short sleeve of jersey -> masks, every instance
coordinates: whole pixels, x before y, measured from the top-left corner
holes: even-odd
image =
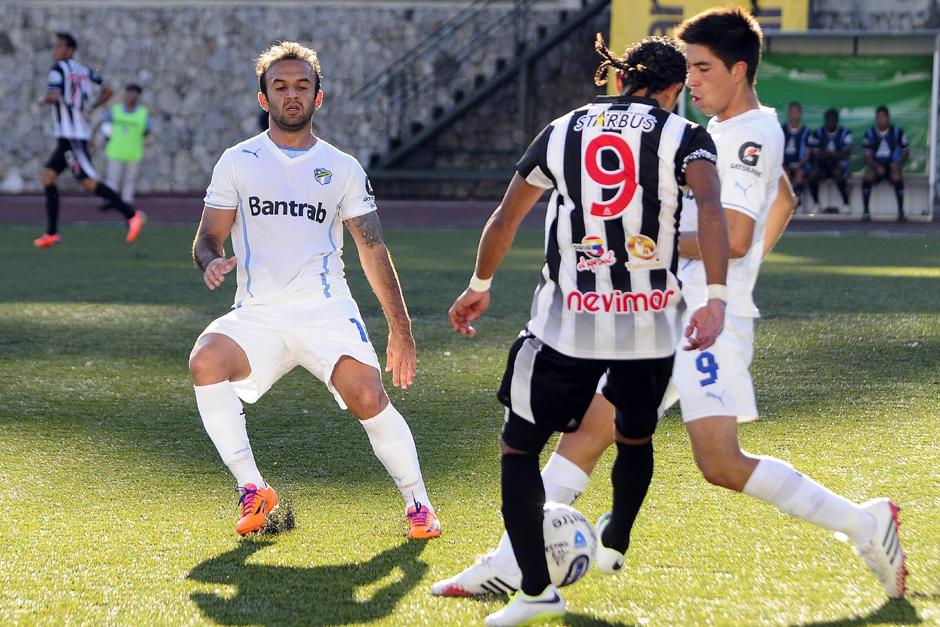
[[[358,161],[353,160],[350,174],[348,178],[345,193],[340,205],[339,218],[343,220],[348,220],[377,210],[373,189],[367,175]]]
[[[764,204],[766,189],[765,178],[773,171],[770,165],[773,155],[761,153],[766,145],[769,149],[771,143],[760,128],[753,126],[743,126],[734,129],[721,136],[720,143],[718,165],[721,178],[721,203],[724,208],[738,211],[756,220]]]
[[[238,194],[235,186],[234,175],[229,153],[225,152],[214,167],[212,178],[204,199],[205,205],[213,208],[229,210],[235,210],[238,206]]]
[[[89,69],[89,78],[94,84],[101,85],[105,82],[103,78],[97,70]]]
[[[547,165],[547,157],[548,145],[554,126],[548,124],[532,142],[516,165],[517,172],[531,185],[545,189],[555,188],[555,182]]]
[[[816,130],[808,133],[806,139],[807,147],[811,149],[817,149],[821,145],[820,136],[820,129]]]
[[[49,72],[47,76],[47,88],[50,90],[62,91],[64,88],[64,77],[62,71],[57,67],[53,67]]]
[[[686,129],[675,157],[675,171],[676,179],[680,186],[686,186],[685,174],[688,164],[697,160],[705,160],[717,165],[718,160],[716,147],[713,140],[704,127],[697,125],[689,125]]]

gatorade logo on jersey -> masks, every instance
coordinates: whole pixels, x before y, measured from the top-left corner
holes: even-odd
[[[373,209],[376,208],[375,203],[375,198],[373,189],[370,181],[367,175],[365,178],[365,190],[366,194],[363,198],[363,202],[371,206]]]
[[[746,142],[740,146],[738,154],[739,159],[744,165],[752,167],[757,164],[762,146],[754,142]]]
[[[762,146],[763,145],[748,141],[743,143],[740,147],[738,152],[738,156],[740,163],[731,163],[729,168],[741,170],[758,177],[762,176],[761,171],[755,167],[759,159]]]
[[[315,205],[293,201],[273,201],[262,199],[256,196],[249,196],[249,208],[251,216],[262,216],[280,215],[298,217],[303,217],[322,224],[325,220],[327,212],[320,201]]]

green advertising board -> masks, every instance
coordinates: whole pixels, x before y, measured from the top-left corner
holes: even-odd
[[[910,157],[904,170],[913,173],[927,173],[932,70],[932,56],[836,56],[769,53],[763,56],[757,77],[757,90],[762,104],[776,108],[780,122],[785,121],[787,104],[794,101],[802,103],[803,123],[811,130],[822,126],[824,110],[834,106],[839,112],[840,124],[850,129],[854,137],[854,145],[850,167],[853,172],[863,169],[862,144],[865,131],[874,124],[875,110],[882,103],[890,109],[892,122],[905,130],[910,144]],[[688,101],[686,111],[689,118],[701,124],[706,120]]]

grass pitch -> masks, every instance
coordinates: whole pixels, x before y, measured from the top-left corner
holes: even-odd
[[[258,465],[294,510],[295,530],[240,541],[234,533],[235,499],[232,482],[201,426],[185,366],[196,335],[231,303],[232,286],[210,294],[187,259],[193,228],[150,225],[132,248],[117,227],[68,226],[61,246],[44,252],[31,248],[35,227],[5,226],[0,233],[0,505],[4,514],[0,558],[0,623],[223,624],[477,624],[506,600],[434,599],[429,584],[461,569],[494,543],[500,534],[497,436],[502,414],[494,395],[508,346],[525,320],[541,254],[541,233],[523,231],[494,284],[494,305],[471,341],[448,329],[444,312],[471,272],[478,230],[387,232],[414,320],[420,377],[409,391],[388,390],[414,431],[429,491],[444,523],[443,538],[425,543],[405,542],[401,500],[353,417],[340,411],[321,383],[297,369],[247,412]],[[593,573],[567,591],[570,625],[940,624],[940,243],[939,237],[786,237],[762,271],[757,297],[765,318],[757,325],[754,376],[763,420],[741,428],[746,449],[779,457],[855,501],[888,494],[902,507],[902,536],[911,570],[909,599],[891,602],[858,559],[829,533],[783,515],[761,502],[708,486],[694,467],[683,427],[673,412],[656,436],[656,475],[638,522],[624,574],[612,579]],[[385,325],[348,242],[347,273],[381,357],[384,352]],[[609,452],[577,507],[592,520],[609,508]]]

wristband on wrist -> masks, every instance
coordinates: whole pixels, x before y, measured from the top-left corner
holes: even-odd
[[[707,287],[707,299],[717,299],[727,303],[727,286],[723,284],[709,284]]]
[[[488,279],[481,279],[474,273],[470,280],[469,284],[469,288],[475,291],[480,292],[486,292],[490,289],[492,281],[492,277]]]

